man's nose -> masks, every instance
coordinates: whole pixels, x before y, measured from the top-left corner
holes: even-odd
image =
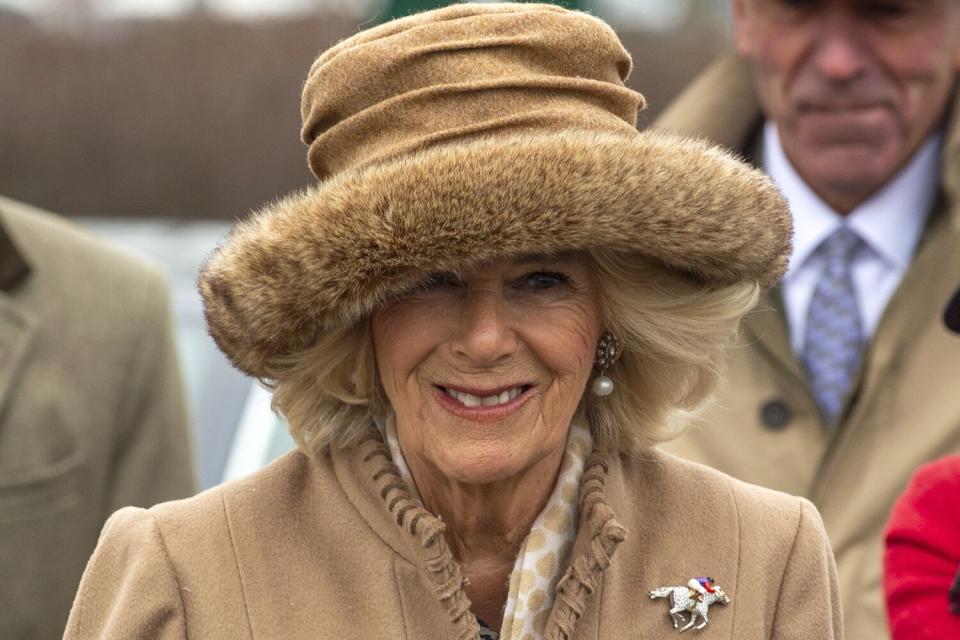
[[[825,79],[833,83],[845,83],[857,79],[867,70],[869,51],[862,32],[853,21],[841,19],[828,21],[824,24],[818,34],[811,54],[813,63],[818,73]]]
[[[518,337],[511,323],[508,305],[498,291],[472,291],[466,296],[452,343],[453,350],[456,355],[467,358],[474,364],[485,365],[495,364],[515,353],[518,346]]]

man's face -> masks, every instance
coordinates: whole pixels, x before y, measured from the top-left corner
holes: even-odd
[[[873,194],[902,167],[941,121],[960,67],[960,0],[733,0],[737,48],[750,62],[758,94],[767,117],[775,121],[786,154],[800,175],[826,202],[845,214]]]

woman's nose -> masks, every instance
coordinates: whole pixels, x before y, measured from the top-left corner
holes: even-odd
[[[499,292],[485,291],[470,292],[465,298],[452,344],[453,352],[459,356],[467,358],[476,364],[485,365],[495,364],[515,353],[518,346],[518,337],[510,322],[508,305]]]

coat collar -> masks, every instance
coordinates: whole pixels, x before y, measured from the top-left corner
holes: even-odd
[[[741,539],[739,508],[729,485],[708,476],[714,472],[675,459],[659,450],[651,449],[631,457],[595,451],[587,460],[580,487],[580,522],[569,564],[557,585],[557,597],[545,630],[544,638],[598,638],[602,602],[631,602],[631,622],[639,636],[660,637],[669,624],[663,602],[647,599],[645,590],[667,585],[683,584],[694,575],[714,575],[734,601],[738,589]],[[412,581],[428,580],[451,629],[450,638],[475,639],[479,631],[464,589],[464,578],[443,537],[445,524],[411,499],[378,429],[371,428],[356,447],[330,453],[335,474],[348,499],[377,536],[422,577],[408,576]],[[733,611],[710,620],[711,633],[716,637],[733,637]],[[616,554],[619,558],[616,570],[607,574]]]
[[[27,277],[31,272],[30,266],[23,255],[19,250],[0,221],[0,290],[10,292],[17,288]]]
[[[460,639],[476,638],[480,632],[475,618],[470,611],[470,603],[463,589],[465,580],[444,538],[445,524],[412,499],[378,430],[372,426],[352,450],[333,453],[332,458],[335,472],[347,496],[377,535],[399,555],[415,566],[424,567],[437,597]],[[586,462],[580,490],[580,525],[568,568],[557,584],[557,597],[545,631],[545,637],[569,637],[597,590],[614,553],[627,534],[606,502],[605,484],[609,467],[606,456],[595,451]]]

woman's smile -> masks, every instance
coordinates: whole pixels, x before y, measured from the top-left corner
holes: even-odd
[[[535,387],[529,383],[496,388],[482,389],[434,385],[434,395],[441,407],[458,417],[482,423],[499,421],[516,413],[533,396]]]

